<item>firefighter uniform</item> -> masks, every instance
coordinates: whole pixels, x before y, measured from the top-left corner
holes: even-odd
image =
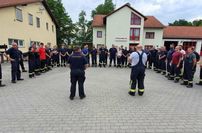
[[[110,61],[109,67],[111,67],[112,63],[112,61],[113,61],[115,68],[116,66],[116,59],[117,49],[112,47],[112,48],[109,49]]]
[[[170,64],[172,60],[172,56],[174,52],[174,49],[172,48],[168,51],[167,56],[167,66],[166,64],[167,68],[167,77],[169,78],[171,74],[171,65]]]
[[[105,65],[109,64],[108,63],[108,55],[109,51],[106,47],[105,50]]]
[[[11,59],[15,59],[12,61],[11,62],[11,67],[12,81],[10,82],[15,83],[16,83],[16,79],[19,80],[24,80],[22,79],[21,78],[20,63],[21,55],[19,50],[15,48],[12,47],[6,51],[6,54],[10,56]]]
[[[99,50],[99,67],[103,67],[102,66],[106,67],[106,53],[105,48],[101,47]]]
[[[41,47],[39,48],[40,62],[40,66],[41,64],[40,69],[40,70],[43,74],[46,70],[46,67],[45,69],[46,65],[46,51],[44,47],[43,48],[43,44],[41,44]]]
[[[166,55],[167,57],[167,52],[166,51],[162,51],[161,50],[160,54],[159,58],[160,57],[159,61],[160,69],[161,74],[165,75],[166,73],[166,57],[167,59]]]
[[[151,51],[150,49],[150,55],[149,66],[151,69],[153,65],[154,70],[156,70],[156,60],[157,50],[156,49],[152,49]]]
[[[61,63],[61,67],[64,67],[62,66],[66,67],[66,52],[67,52],[65,48],[64,47],[60,49],[60,55]]]
[[[47,71],[51,70],[51,65],[52,67],[51,60],[51,48],[48,47],[45,49],[46,53],[46,69]]]
[[[136,85],[138,82],[138,93],[141,97],[143,95],[145,90],[144,85],[145,70],[145,66],[147,59],[147,54],[142,51],[138,51],[140,52],[133,52],[130,56],[131,61],[132,59],[132,65],[131,63],[132,69],[130,79],[131,79],[131,83],[130,81],[131,86],[130,86],[131,88],[129,92],[129,93],[131,96],[135,96],[136,90]]]
[[[161,52],[162,51],[158,50],[156,56],[156,62],[155,60],[156,64],[156,69],[155,69],[157,73],[161,73],[160,61],[159,57],[160,57]]]
[[[89,49],[87,47],[82,50],[82,54],[86,57],[88,64],[90,64],[90,58],[89,53]]]
[[[128,54],[128,50],[127,49],[123,49],[122,52],[122,65],[123,67],[127,67],[127,62],[128,64],[127,60]]]
[[[91,55],[92,63],[92,67],[97,67],[97,49],[95,48],[94,47],[92,51],[91,49]]]
[[[66,51],[66,60],[68,64],[69,57],[73,54],[73,50],[71,48],[67,48]]]
[[[30,46],[28,53],[28,62],[29,74],[29,78],[33,78],[35,75],[35,56],[34,49],[31,47]]]
[[[71,81],[71,88],[70,93],[71,91],[70,98],[72,100],[73,100],[75,96],[76,90],[76,85],[78,80],[79,90],[79,95],[81,99],[85,98],[84,86],[85,78],[85,65],[87,65],[87,60],[85,56],[83,56],[81,52],[74,52],[74,53],[69,59],[68,64],[70,64],[71,73],[70,71],[70,73],[71,77],[70,75]]]
[[[196,55],[193,53],[189,53],[191,54],[186,54],[184,58],[184,70],[183,77],[184,83],[183,81],[182,85],[188,85],[186,86],[190,88],[193,87],[193,74],[194,64],[194,60],[196,60]]]

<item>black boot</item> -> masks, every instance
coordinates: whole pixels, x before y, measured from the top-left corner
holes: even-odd
[[[187,86],[187,88],[193,88],[193,83],[189,83]]]
[[[196,83],[196,85],[202,85],[202,81],[198,82],[200,83]]]
[[[188,85],[188,81],[183,81],[184,82],[180,84],[182,85]]]
[[[7,85],[2,84],[2,81],[0,81],[0,87],[5,87]]]

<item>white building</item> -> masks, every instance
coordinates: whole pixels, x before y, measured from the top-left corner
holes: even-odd
[[[156,45],[160,46],[163,45],[163,31],[164,25],[154,17],[152,16],[145,16],[130,6],[130,4],[126,4],[124,5],[108,15],[97,15],[94,17],[93,24],[93,44],[98,47],[100,46],[98,45],[106,45],[108,48],[112,46],[112,44],[119,46],[123,45],[125,47],[133,46],[138,44],[142,44],[145,46],[152,46]]]
[[[119,46],[123,45],[124,47],[128,47],[133,46],[138,44],[142,44],[146,47],[156,46],[155,47],[165,46],[168,48],[169,45],[173,43],[176,45],[183,45],[185,50],[190,46],[195,46],[197,52],[202,54],[202,27],[176,26],[170,26],[166,27],[158,20],[153,16],[145,16],[130,6],[130,4],[126,4],[111,13],[107,15],[96,15],[93,20],[93,43],[97,48],[101,45],[105,45],[109,48],[113,45]]]

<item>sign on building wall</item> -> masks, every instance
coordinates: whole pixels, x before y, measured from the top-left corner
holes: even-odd
[[[123,37],[116,37],[115,40],[115,42],[128,42],[128,39]]]

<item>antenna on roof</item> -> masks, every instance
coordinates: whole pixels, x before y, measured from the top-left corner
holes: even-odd
[[[130,3],[126,3],[126,5],[131,6],[131,4]]]

